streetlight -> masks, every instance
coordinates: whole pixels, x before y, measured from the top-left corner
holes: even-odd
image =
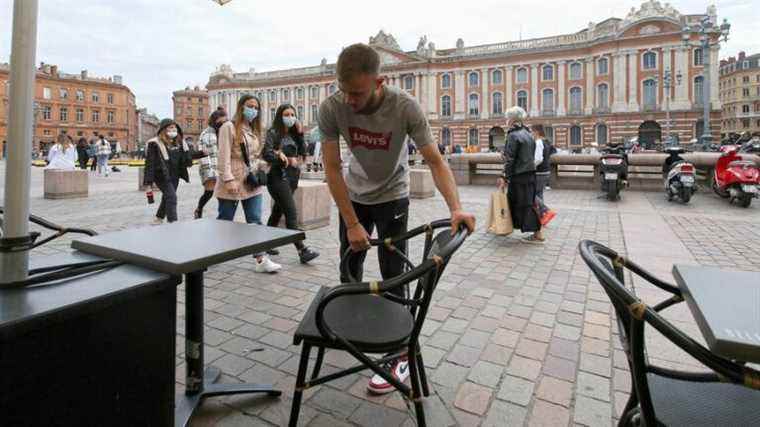
[[[730,25],[725,18],[720,26],[714,25],[709,17],[705,17],[693,28],[687,25],[683,29],[682,39],[685,46],[690,47],[699,47],[702,49],[703,67],[703,134],[700,138],[703,144],[709,144],[711,140],[710,125],[710,49],[715,46],[719,46],[721,41],[727,42],[730,29]],[[691,32],[695,32],[699,34],[699,41],[695,43],[691,41]]]
[[[671,139],[671,129],[670,106],[670,90],[673,86],[672,75],[670,68],[666,68],[664,72],[663,79],[663,87],[666,92],[666,138],[669,143]],[[675,86],[680,86],[683,77],[680,71],[677,71],[675,77],[676,79]]]
[[[222,6],[231,1],[232,0],[211,0],[217,3]]]

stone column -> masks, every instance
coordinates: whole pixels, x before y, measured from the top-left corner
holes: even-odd
[[[529,101],[530,117],[538,117],[538,64],[531,64],[530,66],[531,76],[530,74],[531,86],[531,92]]]
[[[626,93],[626,87],[627,83],[625,62],[626,58],[625,54],[621,53],[615,53],[612,58],[613,74],[614,101],[612,105],[612,112],[624,112],[627,110]]]
[[[637,94],[640,84],[638,76],[638,69],[639,59],[636,51],[628,51],[628,58],[629,82],[628,86],[629,88],[628,110],[632,112],[639,111],[639,105],[637,99]]]
[[[268,122],[269,100],[269,91],[265,90],[261,99],[260,113],[262,116],[262,125],[268,126]]]
[[[310,86],[306,86],[303,88],[304,92],[304,117],[302,118],[304,125],[310,125],[312,119],[311,116],[310,90]]]
[[[481,106],[482,104],[480,117],[487,120],[490,116],[489,103],[490,94],[489,85],[489,72],[488,68],[482,68],[481,71],[482,93]]]
[[[719,97],[719,81],[720,77],[719,72],[719,46],[714,46],[710,48],[709,70],[710,82],[710,93],[711,109],[721,109],[721,103]]]
[[[595,69],[595,62],[593,57],[588,57],[584,60],[585,66],[585,70],[584,70],[586,79],[585,96],[585,104],[584,112],[586,115],[590,115],[593,113],[594,103],[594,98],[596,90],[594,82],[595,82],[594,78],[596,70]]]
[[[437,91],[437,76],[435,72],[430,71],[427,75],[427,91],[426,95],[427,101],[427,108],[426,112],[429,118],[437,118],[437,112],[438,100],[436,95]]]
[[[422,75],[420,72],[416,72],[415,75],[415,97],[419,103],[423,103],[422,91],[423,87],[422,82]]]
[[[688,88],[691,81],[691,77],[689,71],[688,55],[685,47],[680,46],[675,49],[675,66],[673,70],[675,76],[680,71],[683,77],[682,78],[681,85],[675,85],[675,96],[673,101],[671,104],[671,110],[687,110],[691,109],[691,103],[688,97]]]
[[[559,116],[565,116],[565,91],[566,93],[565,84],[565,75],[566,61],[557,61],[557,70],[558,90],[556,114]]]
[[[464,71],[460,70],[455,72],[455,92],[454,119],[464,119],[465,115],[467,102],[465,94],[465,86]]]
[[[505,111],[514,105],[513,100],[514,96],[513,91],[513,83],[512,85],[513,76],[512,78],[514,66],[510,65],[505,67],[504,75],[506,86],[504,97],[504,111]]]

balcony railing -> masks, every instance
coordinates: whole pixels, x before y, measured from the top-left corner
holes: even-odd
[[[539,113],[544,117],[552,117],[556,116],[556,111],[552,110],[543,110]]]
[[[611,111],[609,107],[597,107],[592,109],[593,114],[609,114]]]

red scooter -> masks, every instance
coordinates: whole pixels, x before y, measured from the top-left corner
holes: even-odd
[[[735,149],[730,149],[725,151],[718,160],[716,164],[713,182],[713,189],[720,197],[729,198],[729,202],[738,201],[741,206],[746,208],[750,206],[752,199],[757,197],[760,192],[760,171],[752,160],[746,160],[739,154],[739,150]]]

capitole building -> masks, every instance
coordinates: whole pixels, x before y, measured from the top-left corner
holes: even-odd
[[[405,90],[417,99],[426,113],[437,140],[445,144],[478,145],[483,147],[503,145],[506,126],[504,111],[517,104],[529,113],[529,122],[545,124],[548,136],[558,146],[572,149],[637,136],[645,143],[663,139],[666,128],[666,108],[670,110],[672,133],[687,141],[702,134],[703,51],[699,48],[687,47],[683,40],[685,26],[693,26],[706,17],[717,24],[717,9],[712,5],[702,14],[682,14],[667,3],[647,1],[638,9],[633,8],[624,19],[610,18],[598,23],[590,23],[577,33],[467,47],[461,38],[453,48],[437,49],[434,43],[422,36],[415,51],[403,51],[391,34],[381,31],[368,42],[382,57],[382,72],[388,84]],[[207,86],[211,108],[223,106],[232,113],[240,96],[246,93],[256,94],[261,101],[265,124],[269,125],[279,104],[287,102],[295,106],[299,117],[307,127],[316,126],[319,104],[337,89],[335,66],[323,59],[321,65],[265,72],[234,72],[230,65],[222,65],[211,75]],[[708,52],[711,77],[711,129],[714,139],[719,136],[721,110],[718,87],[719,52],[717,46]],[[674,77],[670,91],[664,90],[663,77],[666,70],[682,75],[679,83]],[[700,35],[691,31],[688,36],[695,43]]]

